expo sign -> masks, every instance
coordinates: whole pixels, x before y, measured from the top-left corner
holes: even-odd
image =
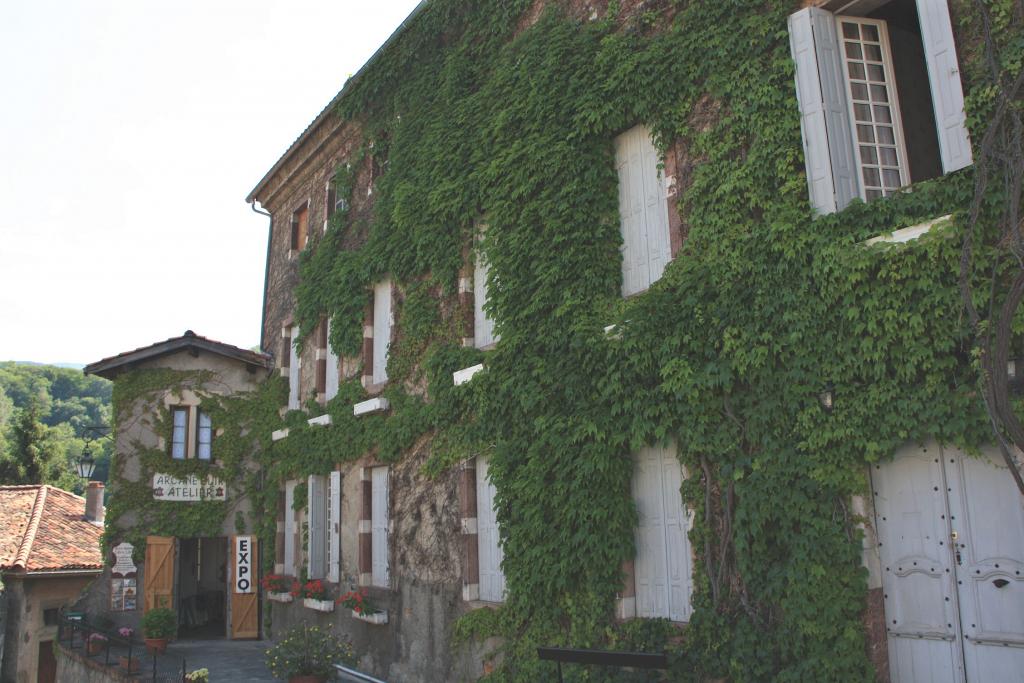
[[[251,536],[237,536],[235,542],[235,593],[244,594],[253,593],[255,589],[253,582],[253,541]]]

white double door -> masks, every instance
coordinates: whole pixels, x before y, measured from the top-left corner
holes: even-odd
[[[932,442],[925,446],[906,446],[897,453],[893,461],[871,467],[871,474],[881,565],[891,678],[893,683],[953,683],[1024,682],[1024,501],[998,451],[989,448],[980,458]]]

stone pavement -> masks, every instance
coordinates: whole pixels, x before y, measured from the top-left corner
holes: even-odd
[[[271,674],[265,664],[265,651],[270,645],[270,641],[238,641],[219,639],[221,640],[182,640],[171,642],[166,653],[177,661],[180,667],[180,659],[184,658],[187,671],[205,668],[210,670],[210,683],[269,683],[277,680]],[[147,670],[144,663],[143,671]]]

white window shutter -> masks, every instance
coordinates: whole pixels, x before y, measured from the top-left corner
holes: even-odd
[[[390,280],[385,280],[374,285],[373,318],[373,357],[372,380],[375,385],[387,381],[387,359],[390,341],[392,318],[391,301],[392,297]]]
[[[295,345],[295,341],[299,334],[299,326],[292,326],[291,331],[291,342],[289,350],[289,371],[288,375],[289,383],[289,389],[288,410],[296,410],[300,408],[301,399],[300,394],[300,366],[301,360]]]
[[[309,528],[307,568],[308,576],[312,579],[321,579],[325,577],[326,543],[326,511],[325,478],[321,476],[309,476],[308,481],[308,522]]]
[[[388,517],[388,467],[378,467],[371,470],[371,510],[372,514],[371,525],[372,585],[389,588],[388,543],[389,522]]]
[[[661,479],[665,513],[666,547],[668,570],[668,616],[673,621],[688,621],[691,611],[691,567],[692,559],[688,542],[689,518],[681,499],[682,470],[674,448],[659,449],[661,456]]]
[[[639,520],[636,535],[637,554],[634,567],[637,616],[644,618],[668,617],[664,517],[660,484],[660,463],[653,449],[645,448],[636,457],[633,485],[634,500],[638,508]]]
[[[325,391],[327,400],[331,400],[337,395],[339,388],[340,363],[339,358],[331,347],[330,340],[330,322],[328,319],[327,328],[327,362]]]
[[[641,167],[644,193],[646,237],[648,256],[649,286],[661,278],[665,268],[671,259],[668,207],[665,184],[662,173],[659,171],[660,157],[647,127],[641,127],[638,143],[640,147]]]
[[[642,174],[642,157],[639,142],[642,128],[636,127],[618,136],[615,141],[616,161],[619,183],[619,198],[620,226],[623,243],[621,247],[623,275],[622,294],[626,296],[643,291],[650,283],[649,262],[646,242],[645,207]]]
[[[284,534],[284,559],[285,573],[294,576],[298,573],[295,570],[295,512],[293,508],[295,483],[294,481],[288,481],[285,486],[285,511]]]
[[[949,173],[973,164],[971,145],[967,128],[961,79],[947,0],[916,0],[923,44],[930,83],[939,144],[944,173]]]
[[[477,348],[488,346],[496,341],[494,334],[494,322],[486,312],[484,306],[487,300],[487,280],[489,269],[484,253],[478,250],[474,267],[474,341]]]
[[[811,6],[788,17],[792,57],[795,63],[795,81],[801,117],[801,128],[811,205],[820,213],[825,214],[844,208],[859,192],[852,142],[853,138],[845,92],[846,88],[833,14]]]
[[[329,476],[328,493],[328,506],[329,510],[328,523],[328,542],[329,546],[327,580],[337,584],[340,580],[340,525],[341,495],[341,471],[332,471]]]
[[[476,467],[477,506],[478,524],[478,548],[480,599],[484,601],[503,602],[505,592],[505,579],[502,569],[503,553],[500,543],[500,534],[494,504],[496,489],[489,479],[489,461],[483,457],[478,457]]]

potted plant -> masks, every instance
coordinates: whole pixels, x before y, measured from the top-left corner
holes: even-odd
[[[142,617],[142,629],[147,650],[152,654],[162,654],[166,651],[168,640],[175,636],[177,627],[177,614],[171,609],[164,607],[152,608]]]
[[[104,648],[108,642],[108,638],[102,634],[94,632],[90,634],[86,640],[86,645],[88,654],[91,655],[99,654]]]
[[[318,611],[327,612],[332,612],[334,609],[334,602],[327,599],[327,591],[321,580],[317,579],[308,581],[302,586],[301,592],[303,599],[303,604],[307,607]]]
[[[384,624],[388,623],[388,616],[386,611],[378,609],[368,597],[366,589],[359,591],[349,591],[338,598],[335,603],[345,608],[350,609],[354,618],[374,624]]]
[[[336,636],[330,630],[303,624],[294,627],[286,632],[282,640],[267,651],[266,659],[268,668],[275,677],[285,679],[292,683],[324,683],[334,671],[334,664],[353,666],[357,661],[350,641],[346,638]]]
[[[202,668],[190,672],[185,675],[184,678],[185,683],[209,683],[209,672],[207,668]]]
[[[290,582],[287,576],[280,574],[266,574],[260,582],[269,600],[285,603],[291,602],[294,599],[290,592]]]

